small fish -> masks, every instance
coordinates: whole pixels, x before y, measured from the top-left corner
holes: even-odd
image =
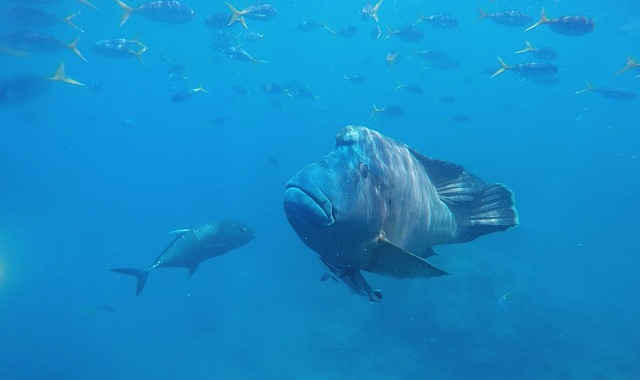
[[[449,57],[447,53],[443,51],[435,49],[426,49],[419,51],[414,51],[413,54],[417,55],[426,60],[432,62],[440,62],[445,61],[449,59]]]
[[[135,13],[153,20],[161,22],[175,24],[186,23],[192,21],[196,15],[194,10],[187,6],[175,0],[158,0],[145,3],[137,7],[133,8],[129,6],[120,0],[115,0],[123,11],[123,14],[119,24],[120,27],[128,20],[131,14]]]
[[[168,72],[168,78],[172,80],[185,80],[189,78],[189,70],[190,66],[188,65],[182,64],[179,64],[171,66]]]
[[[523,49],[515,52],[516,54],[520,54],[524,53],[531,52],[532,54],[538,61],[543,62],[557,59],[557,52],[553,49],[549,47],[534,48],[529,42],[525,40],[526,47]]]
[[[527,63],[519,64],[512,66],[507,65],[499,56],[497,58],[502,67],[493,73],[490,78],[493,78],[502,73],[508,70],[511,70],[520,76],[532,78],[552,75],[557,73],[558,69],[555,65],[548,63],[531,62]]]
[[[232,47],[235,42],[236,38],[230,34],[225,30],[217,30],[214,34],[214,41],[210,45],[211,48],[216,51],[222,51],[227,48]]]
[[[79,36],[70,43],[66,44],[54,37],[44,33],[29,31],[15,31],[0,35],[0,44],[16,51],[28,53],[34,52],[39,53],[46,53],[57,52],[63,49],[69,49],[81,59],[86,62],[87,61],[78,49],[77,46],[80,38]]]
[[[609,99],[616,100],[629,100],[635,98],[638,94],[635,92],[624,88],[616,87],[596,87],[592,86],[590,82],[587,82],[587,87],[584,89],[575,92],[575,94],[586,93],[584,92],[592,91],[601,96]]]
[[[227,13],[222,12],[218,12],[210,15],[204,20],[205,25],[211,28],[218,30],[222,30],[227,28],[231,25],[229,23],[231,19],[231,15]]]
[[[96,311],[100,311],[112,313],[115,313],[116,311],[114,308],[108,305],[98,305],[96,306],[90,306],[86,308],[86,310],[88,313],[92,313]]]
[[[224,49],[222,51],[226,56],[233,60],[247,62],[252,62],[256,67],[260,63],[265,63],[268,61],[253,58],[252,56],[239,46],[232,46]]]
[[[290,81],[284,88],[283,92],[288,96],[292,98],[307,98],[316,100],[320,98],[314,94],[308,85],[298,81]]]
[[[229,26],[236,22],[241,23],[247,30],[248,28],[245,21],[245,17],[251,19],[259,21],[266,21],[272,19],[277,14],[277,10],[271,4],[260,2],[255,3],[239,11],[229,3],[225,1],[225,3],[231,12],[231,17],[228,24]]]
[[[458,20],[452,16],[448,14],[435,14],[437,15],[424,16],[420,16],[416,22],[412,25],[416,25],[420,23],[425,22],[430,25],[442,29],[452,29],[458,26]]]
[[[64,18],[60,18],[49,13],[36,9],[21,7],[4,7],[0,9],[0,23],[22,27],[47,27],[55,25],[61,22],[66,24],[82,33],[85,33],[82,29],[73,23],[74,18],[82,12],[74,13]]]
[[[482,8],[478,7],[479,14],[478,20],[489,19],[498,24],[509,26],[522,26],[526,25],[531,22],[531,17],[526,14],[516,10],[509,10],[501,11],[493,13],[486,13]]]
[[[392,67],[399,62],[400,62],[401,57],[399,52],[390,52],[386,55],[385,60],[388,66]]]
[[[276,83],[272,82],[267,82],[269,83],[264,83],[261,88],[265,93],[272,94],[281,94],[285,92],[285,89],[281,86]]]
[[[246,97],[250,95],[250,93],[245,87],[238,85],[233,85],[232,87],[232,91],[241,96]]]
[[[264,37],[264,33],[259,33],[255,31],[247,31],[241,35],[244,40],[251,41],[256,41],[261,39]]]
[[[320,28],[326,28],[326,26],[313,20],[306,20],[298,23],[296,26],[297,29],[302,32],[308,32],[319,29]]]
[[[366,78],[363,76],[359,74],[354,74],[356,75],[350,76],[344,75],[344,78],[348,81],[355,84],[363,84],[366,82]]]
[[[387,26],[388,34],[383,40],[386,40],[393,35],[404,41],[411,42],[418,42],[424,38],[424,33],[413,25],[408,25],[406,26],[394,31]]]
[[[380,108],[377,108],[375,104],[373,106],[373,110],[371,114],[371,117],[375,117],[375,115],[380,114],[386,117],[393,118],[398,118],[404,115],[404,112],[402,108],[398,106],[393,105]]]
[[[334,30],[327,26],[325,26],[325,30],[326,30],[330,33],[336,36],[345,37],[351,37],[357,34],[358,29],[357,25],[353,24],[345,24],[338,29]]]
[[[218,126],[223,124],[226,122],[226,118],[222,117],[217,117],[213,119],[209,125],[212,126]]]
[[[201,262],[224,254],[247,244],[254,238],[255,234],[253,230],[243,222],[230,220],[226,220],[190,229],[177,230],[170,233],[176,237],[159,256],[152,265],[145,269],[125,268],[115,268],[110,271],[137,277],[136,295],[140,294],[144,288],[149,272],[158,268],[173,267],[184,267],[188,269],[191,276]]]
[[[396,87],[395,86],[395,90],[403,89],[408,92],[415,95],[422,95],[424,91],[422,87],[418,85],[414,84],[401,84]]]
[[[379,22],[378,17],[378,11],[384,0],[380,0],[374,5],[368,1],[366,2],[359,12],[363,20],[365,21],[371,18],[377,23]]]
[[[172,98],[172,103],[184,103],[192,99],[195,94],[200,92],[205,93],[210,93],[202,87],[201,83],[198,87],[194,88],[186,88],[178,91]]]
[[[580,36],[592,32],[595,27],[595,22],[591,19],[585,16],[565,16],[552,19],[548,19],[545,13],[545,9],[542,8],[540,20],[523,31],[526,32],[543,24],[548,26],[553,31],[557,33],[569,36]]]
[[[112,39],[100,40],[93,45],[93,51],[102,56],[113,59],[125,59],[135,57],[145,66],[147,65],[142,58],[142,55],[149,49],[136,38],[133,39],[117,38]]]
[[[614,75],[618,75],[622,73],[633,69],[638,70],[640,70],[640,63],[637,62],[633,57],[629,56],[627,58],[626,65],[616,72]],[[636,78],[640,77],[640,75],[639,74]]]

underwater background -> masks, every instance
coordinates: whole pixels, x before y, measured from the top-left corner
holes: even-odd
[[[244,38],[245,29],[236,23],[223,31],[258,63],[232,59],[212,43],[222,36],[203,21],[211,14],[230,11],[222,1],[184,0],[197,14],[193,21],[181,24],[159,22],[135,13],[119,28],[122,10],[114,1],[94,0],[96,9],[72,0],[0,1],[0,31],[37,30],[67,43],[81,35],[77,47],[88,63],[68,51],[24,54],[6,46],[0,57],[0,115],[0,371],[2,379],[200,379],[223,378],[299,379],[636,379],[640,377],[639,213],[640,175],[639,72],[636,68],[614,75],[632,55],[640,57],[640,5],[635,1],[384,1],[378,13],[381,36],[376,39],[376,22],[359,14],[365,1],[271,1],[278,13],[266,22],[245,17],[248,28],[260,35]],[[368,126],[431,157],[456,162],[488,182],[502,182],[514,191],[521,225],[465,244],[434,247],[439,256],[429,259],[451,275],[433,279],[402,280],[365,273],[371,284],[384,290],[383,301],[373,304],[334,281],[319,282],[326,269],[289,226],[282,205],[284,186],[291,175],[332,150],[336,131],[349,124]],[[244,247],[202,263],[193,276],[178,267],[152,271],[144,292],[135,297],[135,280],[108,270],[118,266],[148,268],[171,240],[165,233],[228,218],[243,220],[256,230],[256,238]],[[488,13],[513,9],[531,16],[531,26],[544,6],[548,17],[585,16],[596,22],[594,31],[570,37],[543,25],[524,33],[527,26],[506,26],[478,16],[478,5]],[[541,83],[511,69],[490,79],[499,66],[498,55],[511,66],[536,61],[529,53],[516,54],[526,42],[557,50],[557,72]],[[84,33],[66,25],[30,26],[27,20],[7,21],[10,8],[27,6],[61,18],[81,10],[73,21]],[[99,55],[93,44],[117,37],[144,43],[143,65],[135,56],[115,59]],[[394,33],[425,15],[451,14],[460,23],[450,30],[419,22],[420,38]],[[23,76],[50,78],[63,60],[66,75],[86,86],[11,80]],[[445,52],[459,64],[442,69],[426,62],[417,52],[428,49]],[[345,24],[358,27],[353,36],[333,35]],[[201,86],[205,89],[176,102],[176,93]],[[302,21],[316,21],[319,27],[301,31]],[[391,65],[385,57],[395,51],[401,58]],[[376,108],[401,109],[402,113],[371,112]],[[348,80],[357,74],[367,78],[363,84]],[[270,91],[275,84],[298,91]],[[576,94],[590,81],[594,90]],[[23,100],[6,94],[28,92]],[[251,3],[233,3],[240,10]]]

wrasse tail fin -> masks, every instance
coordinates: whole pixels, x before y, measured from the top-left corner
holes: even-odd
[[[128,20],[130,16],[134,9],[129,6],[120,0],[115,0],[116,2],[120,7],[123,11],[123,14],[120,21],[119,26],[120,27]]]
[[[512,67],[508,65],[499,57],[497,57],[497,58],[500,63],[502,67],[492,74],[490,78],[493,78],[507,70],[511,69]]]
[[[113,268],[115,269],[110,269],[110,271],[127,275],[134,276],[138,279],[137,280],[136,295],[139,295],[143,290],[147,280],[149,270],[143,270],[132,268]]]
[[[503,231],[519,224],[518,217],[512,192],[505,186],[501,184],[492,184],[483,188],[477,196],[475,200],[471,202],[467,211],[468,215],[466,220],[461,221],[464,229],[460,237],[461,241],[465,242],[473,240],[480,236],[499,231]]]
[[[77,47],[78,41],[79,43],[80,36],[79,36],[66,46],[73,51],[74,55],[75,54],[81,59],[85,62],[89,62],[87,60],[81,53]]]
[[[79,14],[82,12],[77,12],[68,16],[61,20],[64,22],[68,25],[82,33],[85,33],[85,31],[73,23],[73,19]]]
[[[540,20],[534,24],[523,31],[524,32],[530,31],[531,30],[539,26],[548,22],[549,20],[546,16],[545,10],[543,6],[541,13]]]
[[[54,81],[58,81],[73,85],[85,87],[86,89],[86,85],[73,79],[66,76],[64,70],[64,62],[58,66],[58,67],[54,75],[54,76],[47,78]]]

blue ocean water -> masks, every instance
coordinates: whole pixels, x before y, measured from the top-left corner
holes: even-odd
[[[271,2],[279,13],[267,22],[246,18],[249,29],[265,35],[257,41],[238,39],[240,46],[263,64],[235,61],[210,47],[217,32],[203,23],[209,14],[229,11],[222,1],[184,0],[198,14],[191,23],[167,24],[135,14],[120,28],[121,9],[112,1],[93,1],[98,10],[71,0],[27,4],[62,18],[81,10],[73,21],[85,34],[62,23],[45,27],[0,23],[3,33],[27,29],[47,33],[67,43],[80,34],[78,48],[89,62],[85,63],[69,51],[15,55],[11,49],[0,54],[2,91],[20,91],[8,80],[24,74],[46,79],[64,60],[66,74],[89,88],[55,82],[29,100],[0,103],[0,371],[2,379],[190,379],[231,378],[294,379],[636,379],[640,377],[639,225],[640,133],[637,121],[639,98],[613,100],[593,91],[574,95],[588,83],[600,89],[612,86],[640,92],[639,70],[614,75],[630,55],[640,57],[640,8],[635,1],[481,1],[438,2],[385,0],[379,11],[381,38],[373,39],[374,20],[360,18],[363,1]],[[434,247],[439,255],[431,260],[451,275],[433,279],[400,280],[366,273],[368,280],[385,293],[382,302],[374,304],[350,292],[343,284],[319,281],[326,268],[293,232],[281,208],[285,182],[304,166],[332,150],[336,131],[348,124],[366,125],[433,157],[458,163],[487,181],[504,183],[515,192],[521,225],[465,244]],[[148,267],[171,240],[165,233],[227,218],[241,219],[256,229],[256,238],[246,246],[206,262],[189,278],[185,269],[153,270],[142,295],[135,297],[135,280],[108,270],[117,266]],[[595,31],[579,36],[560,35],[544,25],[524,33],[526,26],[508,27],[485,19],[476,22],[478,5],[488,12],[512,9],[529,14],[535,23],[543,6],[550,18],[579,14],[595,19]],[[553,83],[539,83],[509,70],[491,79],[499,55],[509,66],[534,61],[528,54],[514,54],[525,47],[525,39],[535,46],[551,46],[558,52]],[[102,39],[135,37],[147,47],[142,65],[135,57],[117,60],[98,55],[91,46]],[[454,30],[418,24],[425,38],[412,43],[386,34],[427,15],[445,13],[460,21]],[[450,71],[427,66],[415,51],[438,49],[460,62]],[[264,83],[288,84],[294,80],[304,85],[316,99],[265,93]],[[310,19],[336,30],[347,23],[358,26],[352,37],[333,36],[323,28],[302,32],[296,24]],[[171,102],[175,92],[201,85],[207,90],[182,103]],[[370,116],[374,106],[400,106],[404,113],[401,117]],[[170,79],[168,73],[173,65],[185,65],[186,80]],[[402,84],[419,84],[422,95],[395,88]],[[384,59],[389,52],[399,52],[401,59],[391,67]],[[2,12],[28,2],[1,0]],[[368,79],[360,86],[344,79],[357,73]],[[245,31],[239,24],[226,29],[233,38]]]

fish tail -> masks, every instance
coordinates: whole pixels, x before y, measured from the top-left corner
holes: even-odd
[[[62,20],[68,25],[82,33],[85,33],[85,31],[73,23],[73,19],[79,14],[81,13],[80,11],[78,12],[76,12],[68,16],[63,19]]]
[[[9,48],[1,44],[0,45],[0,53],[3,53],[19,57],[25,57],[28,55],[24,52],[12,49]]]
[[[98,7],[94,5],[94,4],[87,0],[78,0],[76,1],[87,6],[95,10],[98,10]]]
[[[147,67],[146,66],[146,64],[142,57],[142,55],[148,50],[144,45],[139,51],[134,53],[134,54],[143,66]]]
[[[378,17],[378,13],[379,9],[382,4],[384,0],[380,0],[373,6],[372,11],[372,17],[377,24],[379,22]]]
[[[71,78],[66,76],[65,74],[64,67],[64,62],[62,62],[58,67],[54,75],[53,76],[48,78],[49,79],[54,81],[58,81],[66,83],[73,85],[85,87],[86,89],[86,85]]]
[[[136,295],[139,295],[143,290],[147,280],[149,270],[143,270],[132,268],[115,268],[109,270],[111,271],[127,275],[134,276],[138,279],[137,280]]]
[[[385,41],[389,38],[390,38],[393,33],[394,35],[394,33],[388,25],[385,25],[386,29],[387,29],[387,33],[388,33],[383,40],[384,41]]]
[[[483,20],[484,19],[488,17],[488,15],[482,8],[478,6],[477,9],[479,13],[479,15],[476,20],[477,21]]]
[[[574,94],[580,94],[586,92],[587,92],[594,89],[594,88],[590,82],[588,80],[587,82],[587,87],[581,90],[574,92]]]
[[[335,31],[325,24],[323,24],[323,29],[330,33],[334,36],[338,35],[337,34]]]
[[[120,28],[127,21],[131,14],[133,10],[133,8],[132,8],[120,0],[115,0],[116,2],[120,7],[123,11],[123,14],[120,21],[119,26]]]
[[[394,88],[394,90],[398,90],[403,88],[407,86],[404,84],[400,84]],[[375,106],[374,107],[375,109]]]
[[[258,64],[262,63],[266,63],[268,61],[264,60],[257,59],[253,59],[251,60],[255,67],[258,67]]]
[[[498,231],[502,231],[519,224],[518,217],[512,192],[508,188],[501,184],[493,184],[483,188],[478,195],[472,202],[468,210],[468,214],[463,222],[464,230],[461,237],[462,241],[470,241],[475,239],[480,236]]]
[[[534,24],[523,31],[524,32],[526,32],[539,26],[548,22],[549,20],[546,16],[545,10],[543,6],[541,13],[541,16],[539,21]]]
[[[618,75],[620,74],[636,67],[640,67],[640,65],[633,57],[629,56],[627,58],[626,65],[616,72],[614,75]]]
[[[235,22],[239,22],[246,28],[244,29],[248,29],[248,28],[245,21],[243,17],[245,13],[243,11],[239,11],[233,6],[229,3],[225,2],[231,13],[231,17],[228,23],[228,26],[232,25]]]
[[[81,53],[77,47],[78,41],[79,43],[80,36],[77,36],[72,42],[67,45],[66,46],[70,49],[81,59],[86,62],[88,62],[87,60]]]
[[[498,75],[512,68],[512,67],[508,65],[499,57],[497,57],[497,58],[500,63],[502,67],[492,74],[490,78],[493,78]]]
[[[203,83],[200,83],[196,89],[194,90],[197,92],[209,93],[209,91],[208,91],[203,87]]]
[[[528,42],[530,41],[525,40],[525,45],[527,46],[523,49],[515,52],[517,54],[525,53],[528,52],[533,51],[536,49]]]
[[[385,108],[377,108],[375,104],[373,104],[373,110],[370,116],[371,117],[373,118],[374,117],[376,113],[383,112],[385,111]]]

